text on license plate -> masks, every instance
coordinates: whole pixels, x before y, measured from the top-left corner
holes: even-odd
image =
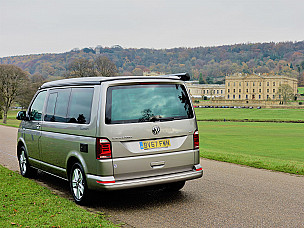
[[[162,148],[166,148],[171,146],[170,141],[170,139],[165,139],[163,140],[157,140],[149,141],[139,142],[140,144],[140,148],[145,150],[149,149]]]

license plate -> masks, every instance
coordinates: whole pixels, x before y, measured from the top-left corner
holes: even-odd
[[[139,142],[140,144],[140,148],[144,150],[160,148],[166,148],[171,146],[170,141],[170,139],[162,139],[164,140],[159,140],[147,141]]]

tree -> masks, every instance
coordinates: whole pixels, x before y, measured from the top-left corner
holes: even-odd
[[[21,92],[24,87],[24,85],[29,79],[27,73],[20,68],[14,65],[10,65],[4,64],[0,66],[0,98],[3,108],[3,123],[5,123],[6,125],[7,119],[7,113],[12,103]]]
[[[16,98],[16,102],[23,108],[27,108],[29,105],[34,95],[38,89],[45,81],[42,75],[38,74],[35,74],[30,77],[30,81],[26,81],[23,87],[20,92]]]
[[[199,84],[206,84],[206,82],[203,77],[202,74],[203,73],[200,73],[199,78]]]
[[[115,64],[109,59],[105,56],[100,56],[96,58],[94,62],[97,75],[108,77],[111,76],[115,76],[116,72],[117,74],[117,69]]]
[[[283,105],[284,104],[285,104],[289,101],[293,100],[294,96],[294,94],[293,90],[291,86],[287,84],[283,84],[279,86],[277,95],[281,100]]]
[[[91,77],[96,75],[94,69],[94,63],[89,60],[85,58],[80,58],[82,59],[76,59],[71,62],[68,67],[68,77]]]

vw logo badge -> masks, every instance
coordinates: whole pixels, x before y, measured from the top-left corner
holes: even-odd
[[[153,134],[155,135],[159,134],[160,130],[160,127],[158,126],[153,126],[152,131]]]

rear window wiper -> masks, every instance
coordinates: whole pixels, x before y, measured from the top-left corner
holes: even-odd
[[[158,121],[171,121],[176,119],[180,119],[179,118],[171,117],[165,117],[157,116],[153,116],[149,118],[149,121],[153,122]]]

